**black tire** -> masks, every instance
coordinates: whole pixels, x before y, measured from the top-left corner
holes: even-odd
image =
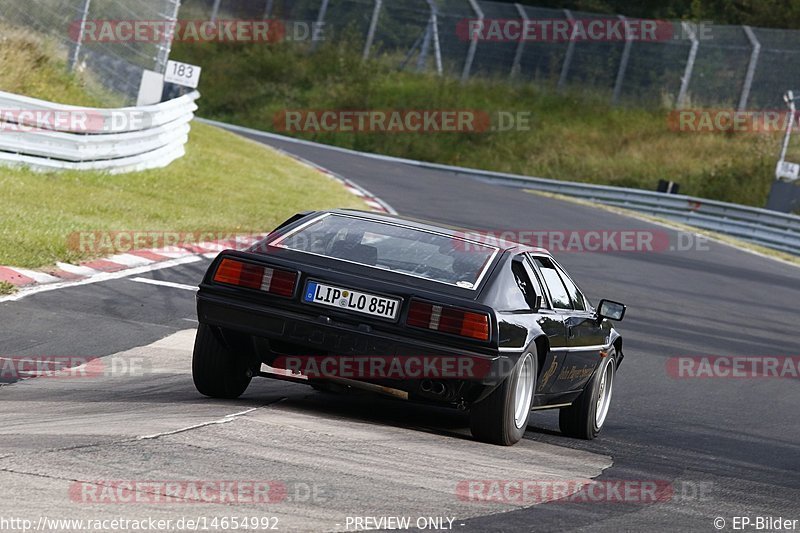
[[[566,436],[590,440],[594,439],[601,431],[605,418],[598,425],[596,417],[598,398],[600,392],[602,377],[606,373],[608,366],[612,364],[612,378],[609,387],[613,391],[613,379],[616,374],[616,353],[615,348],[611,347],[590,382],[579,397],[569,407],[561,408],[559,415],[559,424],[561,432]],[[611,397],[607,400],[611,402]]]
[[[250,384],[253,374],[249,367],[247,358],[242,354],[238,354],[232,351],[222,342],[217,333],[208,325],[200,324],[197,334],[194,349],[192,365],[193,380],[196,388],[201,394],[214,398],[235,399],[242,395]]]
[[[508,446],[512,445],[521,440],[526,430],[536,387],[536,380],[538,372],[537,363],[537,356],[534,349],[533,353],[528,351],[519,359],[512,372],[489,396],[471,406],[470,415],[470,426],[473,437],[478,440],[493,444]],[[515,422],[516,390],[526,359],[532,364],[527,368],[532,372],[530,398],[525,409],[524,421],[520,426]]]

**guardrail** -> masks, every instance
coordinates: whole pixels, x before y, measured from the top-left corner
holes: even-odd
[[[164,167],[184,155],[192,120],[197,109],[196,101],[200,95],[196,92],[157,105],[112,109],[88,108],[59,104],[0,91],[0,163],[15,166],[24,166],[37,170],[98,170],[112,173],[131,172]]]
[[[684,195],[675,195],[636,189],[570,182],[468,169],[457,169],[459,173],[467,174],[483,181],[515,187],[557,194],[636,211],[746,240],[770,248],[800,256],[800,216],[763,209]]]
[[[302,145],[323,147],[327,149],[394,163],[399,163],[460,174],[490,183],[557,194],[627,209],[732,236],[767,247],[800,256],[800,216],[735,204],[682,195],[667,194],[636,189],[563,181],[453,166],[356,151],[206,119],[196,120],[224,128],[238,133]]]

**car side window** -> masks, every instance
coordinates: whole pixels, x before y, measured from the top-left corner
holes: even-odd
[[[569,293],[553,263],[545,257],[534,256],[530,258],[538,268],[544,278],[544,282],[548,289],[554,309],[561,309],[572,310],[573,307]]]
[[[538,281],[534,283],[526,269],[521,256],[513,260],[511,266],[515,281],[527,304],[530,309],[537,309],[537,297],[541,295],[541,290],[538,286]]]
[[[555,265],[566,287],[572,301],[573,307],[576,310],[585,311],[587,308],[587,303],[582,293],[572,281],[563,269],[559,265]]]

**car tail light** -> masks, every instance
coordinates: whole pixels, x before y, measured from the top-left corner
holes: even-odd
[[[442,332],[480,340],[489,340],[489,317],[485,314],[452,307],[447,307],[419,301],[412,299],[406,323],[410,326]]]
[[[297,279],[297,272],[280,270],[225,258],[220,263],[214,276],[215,282],[260,290],[289,298],[293,295]]]

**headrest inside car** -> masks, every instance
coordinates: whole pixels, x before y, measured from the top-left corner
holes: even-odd
[[[338,258],[372,266],[377,265],[378,252],[376,247],[360,244],[355,244],[344,241],[339,241],[334,244],[331,251],[331,255]]]

